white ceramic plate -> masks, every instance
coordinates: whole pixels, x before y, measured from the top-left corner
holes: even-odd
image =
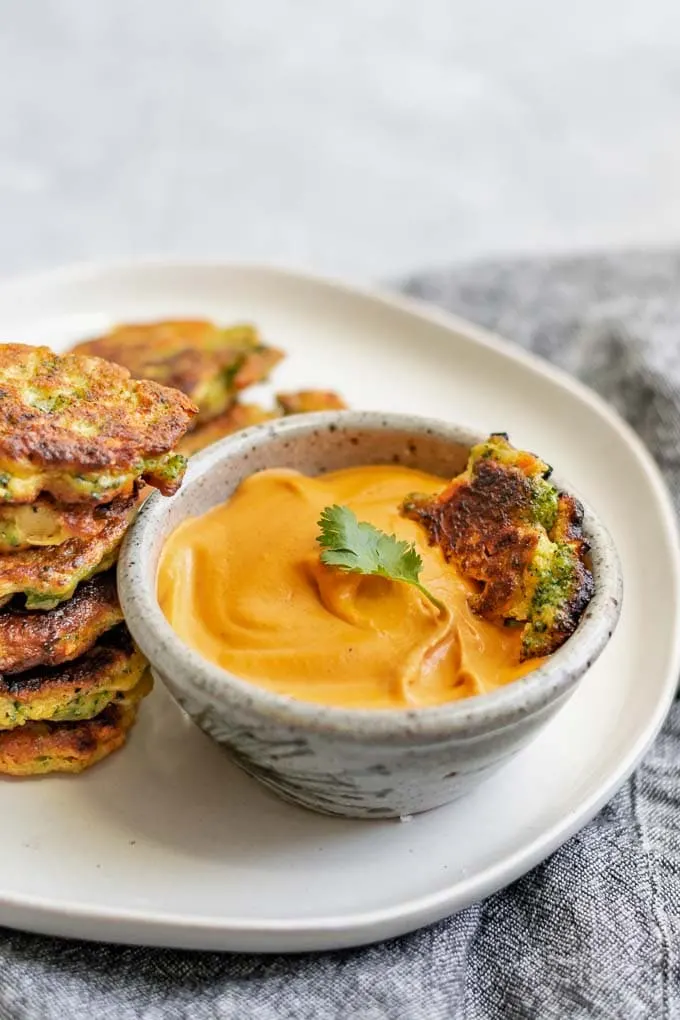
[[[64,270],[0,286],[0,339],[50,343],[57,348],[118,321],[170,316],[211,316],[225,320],[251,318],[290,356],[276,374],[277,387],[336,386],[354,406],[432,414],[483,430],[509,430],[514,441],[534,447],[580,489],[611,529],[624,564],[624,611],[615,638],[570,702],[530,747],[467,799],[404,823],[350,821],[321,817],[283,803],[231,766],[214,745],[187,721],[162,689],[145,704],[128,748],[81,777],[0,781],[1,853],[0,924],[56,934],[125,942],[232,950],[287,951],[349,946],[397,935],[454,912],[525,873],[594,815],[627,776],[657,731],[671,701],[680,664],[679,553],[672,508],[654,465],[634,436],[600,401],[571,380],[469,324],[394,298],[382,298],[302,275],[255,267],[150,263]]]

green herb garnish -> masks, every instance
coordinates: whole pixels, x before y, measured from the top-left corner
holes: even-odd
[[[423,564],[415,545],[386,534],[367,522],[360,522],[349,507],[334,505],[324,509],[318,522],[321,533],[316,540],[323,548],[320,558],[323,564],[356,573],[379,576],[413,585],[441,612],[445,611],[444,604],[421,584],[419,578]]]

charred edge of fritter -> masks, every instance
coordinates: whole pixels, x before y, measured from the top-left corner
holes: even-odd
[[[99,732],[114,735],[118,734],[124,739],[127,732],[123,725],[131,710],[131,706],[118,704],[114,701],[107,706],[99,715],[90,720],[85,720],[85,728],[77,722],[73,723],[50,724],[54,726],[61,725],[74,727],[75,745],[82,754],[95,751],[100,742],[97,738]],[[128,718],[130,725],[134,718]]]
[[[558,495],[556,522],[550,537],[554,542],[566,542],[572,545],[581,557],[588,552],[590,547],[583,534],[584,512],[583,504],[573,496],[561,491]]]
[[[112,702],[95,718],[73,722],[30,722],[16,730],[11,730],[0,733],[0,774],[18,777],[38,776],[56,772],[79,773],[94,765],[122,747],[136,719],[139,707],[138,703],[120,703]]]
[[[123,621],[123,614],[117,596],[115,570],[112,569],[80,584],[71,599],[48,611],[28,610],[12,603],[0,613],[0,674],[10,674],[28,671],[38,666],[53,667],[72,660],[89,651],[104,633]]]
[[[521,663],[532,658],[550,655],[560,647],[575,631],[594,593],[594,580],[590,571],[574,552],[571,577],[570,594],[555,609],[554,617],[547,628],[540,631],[530,620],[525,626],[520,656]]]
[[[101,636],[93,648],[76,659],[56,666],[39,666],[33,669],[0,677],[0,693],[20,698],[38,692],[44,694],[71,686],[76,694],[82,689],[87,690],[103,671],[115,664],[120,657],[127,658],[132,656],[135,651],[135,645],[125,624],[121,623]]]
[[[474,612],[497,623],[505,622],[503,612],[523,584],[541,533],[539,526],[527,527],[532,518],[537,518],[535,482],[512,465],[502,464],[490,458],[477,461],[471,476],[456,478],[438,498],[415,494],[407,497],[402,508],[405,515],[421,524],[427,532],[430,544],[438,544],[446,560],[455,559],[464,576],[480,585],[482,589],[468,598]],[[556,554],[567,558],[568,594],[555,606],[550,625],[539,631],[530,619],[516,623],[523,627],[527,638],[522,647],[522,659],[549,654],[561,645],[574,631],[593,593],[593,578],[582,558],[588,547],[582,533],[583,507],[574,497],[562,493],[556,496],[556,511],[548,537],[558,547]]]
[[[550,654],[559,648],[575,631],[585,610],[594,593],[594,578],[585,560],[590,547],[583,534],[584,509],[580,501],[570,494],[560,492],[558,498],[558,507],[555,524],[549,536],[557,547],[557,555],[562,557],[569,556],[570,579],[569,593],[555,609],[555,615],[547,629],[542,630],[528,624],[523,640],[521,660]]]

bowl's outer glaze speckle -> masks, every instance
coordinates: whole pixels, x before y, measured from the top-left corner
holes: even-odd
[[[160,678],[195,722],[224,747],[241,767],[285,798],[318,811],[365,818],[393,817],[421,812],[450,801],[465,793],[519,750],[559,708],[608,641],[619,617],[623,583],[617,555],[609,534],[586,506],[585,529],[591,548],[596,592],[574,635],[542,668],[491,694],[429,709],[368,711],[333,708],[279,696],[236,677],[201,658],[179,640],[161,614],[155,595],[157,564],[164,539],[185,517],[198,515],[226,500],[245,477],[266,467],[287,466],[312,475],[358,464],[397,463],[449,477],[463,468],[469,448],[481,436],[442,422],[403,415],[348,411],[301,416],[254,427],[214,445],[191,462],[183,488],[170,501],[156,494],[147,502],[126,539],[119,562],[119,589],[129,628]]]

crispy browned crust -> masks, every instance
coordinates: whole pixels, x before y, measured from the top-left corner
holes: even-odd
[[[592,573],[586,561],[590,547],[583,534],[584,509],[579,500],[566,492],[559,493],[556,521],[550,537],[555,542],[562,543],[574,551],[573,574],[569,592],[555,614],[552,625],[550,652],[561,646],[574,631],[594,592],[594,581]]]
[[[519,471],[509,469],[492,459],[480,463],[471,479],[457,478],[437,499],[408,504],[407,511],[427,528],[431,543],[440,546],[447,561],[453,559],[463,575],[480,583],[480,591],[471,597],[471,604],[476,612],[486,617],[502,620],[506,607],[517,594],[525,569],[531,560],[538,542],[538,531],[524,527],[524,523],[530,511],[532,494],[529,480]]]
[[[196,409],[184,394],[147,380],[133,380],[126,369],[101,359],[74,354],[57,355],[48,348],[13,344],[0,345],[0,460],[5,463],[44,468],[91,472],[134,468],[144,458],[157,456],[171,451],[188,428]]]
[[[53,667],[40,666],[21,672],[0,677],[0,702],[10,699],[19,714],[16,720],[0,726],[0,730],[26,724],[25,710],[27,706],[39,706],[41,710],[31,712],[33,718],[49,718],[68,706],[76,697],[97,691],[128,689],[136,683],[136,678],[145,664],[144,657],[136,648],[125,625],[121,624],[101,636],[96,644],[77,659]]]
[[[569,542],[581,558],[588,552],[589,547],[583,536],[583,528],[584,510],[582,504],[573,496],[562,491],[558,497],[558,505],[556,521],[550,537],[556,542]]]
[[[237,402],[221,415],[187,433],[179,445],[179,451],[187,456],[193,455],[208,446],[240,430],[279,417],[276,413],[268,411],[258,405],[250,404],[242,404]]]
[[[0,774],[19,777],[60,772],[76,774],[92,766],[122,746],[137,716],[140,700],[149,693],[152,683],[149,671],[136,690],[110,704],[98,715],[92,719],[73,722],[52,723],[48,722],[31,722],[17,729],[0,732]]]
[[[71,596],[77,584],[113,564],[122,539],[136,512],[138,497],[136,493],[130,496],[122,496],[101,507],[102,528],[97,535],[86,540],[72,539],[58,546],[34,547],[11,553],[0,554],[0,605],[17,594],[26,594],[30,608],[53,608],[59,602]]]
[[[552,653],[572,634],[593,592],[593,578],[583,559],[588,548],[582,532],[583,510],[577,499],[562,492],[557,498],[557,516],[549,532],[536,522],[534,479],[548,466],[531,455],[519,450],[515,465],[489,457],[475,462],[437,497],[410,497],[403,506],[405,514],[425,526],[431,543],[439,545],[447,561],[453,561],[463,576],[476,583],[478,590],[469,597],[474,612],[497,624],[524,623],[521,659]],[[554,578],[554,590],[544,591],[542,604],[537,607],[535,597],[539,591],[542,542],[546,542],[551,558],[558,544],[557,557],[550,561],[549,577]]]
[[[0,733],[0,774],[18,777],[47,774],[53,772],[79,773],[106,757],[124,744],[129,730],[135,719],[137,706],[126,708],[112,704],[94,719],[68,723],[32,722],[18,729]]]
[[[284,415],[288,415],[329,410],[342,410],[347,409],[347,405],[340,395],[333,391],[323,390],[301,390],[296,392],[281,392],[276,394],[277,403]]]
[[[123,617],[117,594],[115,570],[111,569],[79,585],[72,598],[50,611],[30,611],[10,605],[0,611],[0,674],[11,674],[30,670],[39,666],[53,667],[76,658],[89,650],[102,635],[122,621]]]
[[[74,537],[83,540],[92,538],[100,533],[106,525],[107,517],[107,504],[98,504],[78,503],[70,504],[58,502],[48,495],[38,497],[28,506],[24,504],[0,503],[0,533],[5,523],[9,528],[19,513],[30,512],[47,515],[54,524],[55,533],[60,536],[58,541],[48,544],[59,544]],[[49,543],[27,541],[4,543],[0,534],[0,552],[15,552],[23,548],[43,547]]]
[[[148,323],[121,325],[105,335],[79,344],[73,349],[80,353],[99,356],[124,366],[138,379],[152,379],[182,391],[199,405],[197,424],[217,415],[230,403],[237,391],[264,379],[284,355],[281,351],[264,345],[256,329],[248,324],[222,328],[207,320],[169,320]],[[223,380],[223,399],[217,404],[206,404],[203,399],[205,389],[215,380]]]

